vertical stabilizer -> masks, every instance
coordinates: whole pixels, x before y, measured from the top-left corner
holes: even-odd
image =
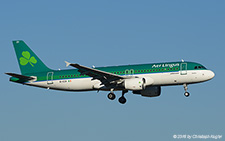
[[[30,74],[34,73],[47,71],[51,71],[39,58],[25,43],[25,42],[21,40],[16,40],[18,41],[13,41],[13,43],[17,58],[20,69],[22,74]]]

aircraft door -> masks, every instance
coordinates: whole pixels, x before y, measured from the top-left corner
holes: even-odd
[[[131,76],[132,75],[134,75],[134,70],[132,68],[130,71]]]
[[[55,73],[51,72],[48,72],[47,75],[47,84],[53,84],[53,74]]]
[[[181,75],[187,75],[187,63],[181,63],[180,72]]]
[[[134,74],[134,70],[132,69],[128,70],[130,69],[126,69],[125,71],[125,75],[133,75]]]

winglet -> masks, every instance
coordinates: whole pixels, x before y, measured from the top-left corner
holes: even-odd
[[[66,61],[65,60],[66,66],[67,67],[72,63],[70,63]]]

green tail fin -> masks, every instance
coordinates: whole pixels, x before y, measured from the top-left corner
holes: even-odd
[[[13,41],[13,43],[17,58],[19,66],[22,74],[30,74],[34,73],[47,71],[51,71],[38,57],[25,43],[25,42],[21,40],[16,40],[18,41]]]

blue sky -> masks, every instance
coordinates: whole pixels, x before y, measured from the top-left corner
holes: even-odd
[[[204,0],[197,0],[182,1],[176,0],[142,1],[28,1],[1,1],[0,10],[1,21],[0,25],[1,55],[0,82],[1,86],[0,101],[0,141],[29,141],[52,140],[56,141],[67,140],[92,140],[105,141],[126,140],[135,141],[140,140],[144,141],[155,140],[173,140],[173,134],[221,135],[225,136],[225,112],[224,75],[225,29],[225,2],[221,0],[214,1]],[[160,62],[184,60],[198,62],[215,72],[217,76],[212,80],[201,84],[189,85],[189,91],[191,95],[188,99],[183,96],[184,91],[182,86],[163,87],[161,97],[147,98],[135,95],[130,92],[126,95],[128,102],[124,105],[119,104],[117,100],[109,101],[106,96],[108,92],[68,92],[49,90],[19,85],[8,81],[9,77],[3,73],[8,72],[20,73],[12,45],[12,40],[23,39],[32,49],[51,69],[66,69],[64,61],[66,60],[75,63],[79,63],[86,66],[102,66]],[[117,98],[121,95],[121,92],[116,92]]]

